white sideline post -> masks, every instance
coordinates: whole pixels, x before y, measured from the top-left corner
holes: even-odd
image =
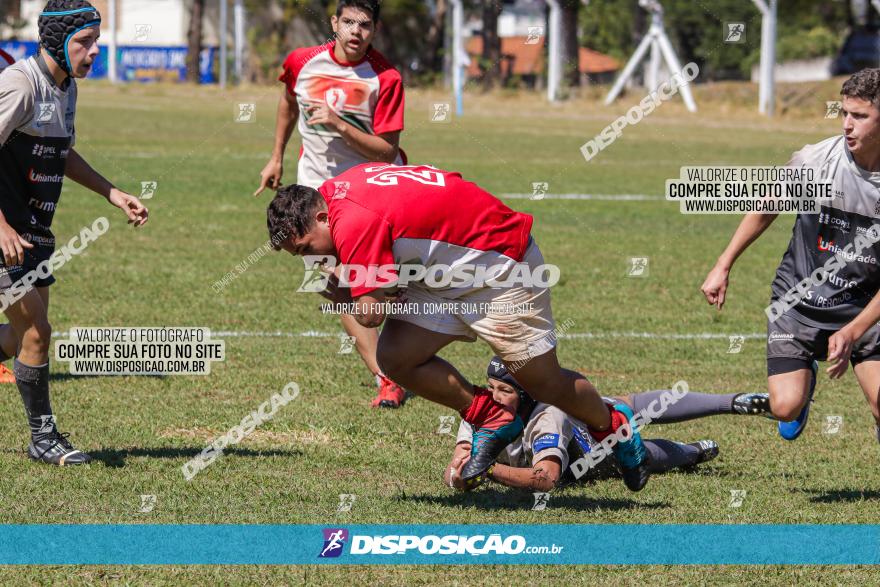
[[[777,29],[777,0],[752,0],[762,14],[761,51],[759,85],[759,112],[768,116],[773,116],[775,105],[775,57]]]
[[[108,44],[108,77],[111,83],[116,83],[118,80],[117,55],[117,11],[116,0],[108,0],[108,14],[110,26],[110,32]]]
[[[559,100],[562,77],[562,11],[558,0],[546,0],[550,9],[549,18],[549,28],[548,35],[549,39],[548,48],[548,101],[555,102]]]
[[[243,67],[245,43],[245,8],[242,0],[235,0],[233,16],[234,18],[234,66],[236,82],[240,84],[243,80]]]
[[[227,37],[228,13],[227,0],[219,0],[220,4],[220,29],[219,33],[220,45],[220,86],[222,90],[226,88],[228,74],[227,71]]]
[[[464,10],[463,12],[462,0],[452,0],[452,16],[453,32],[452,49],[453,89],[456,105],[456,116],[462,116],[463,112],[463,101],[464,69],[467,58],[463,44]]]

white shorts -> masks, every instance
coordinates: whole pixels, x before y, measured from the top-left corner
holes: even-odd
[[[503,288],[484,287],[455,299],[442,297],[425,285],[420,283],[409,285],[405,295],[407,305],[415,304],[419,311],[394,314],[391,319],[404,321],[434,332],[455,336],[472,343],[478,338],[483,339],[504,362],[523,362],[546,353],[556,347],[555,324],[552,313],[549,288],[519,286]],[[532,269],[544,264],[544,259],[537,244],[532,239],[522,260]],[[430,312],[420,310],[430,307]]]

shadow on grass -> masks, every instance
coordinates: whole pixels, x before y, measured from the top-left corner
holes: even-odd
[[[841,489],[835,490],[800,490],[804,493],[812,494],[810,501],[814,503],[828,503],[855,502],[865,500],[880,500],[880,491],[874,490]]]
[[[52,373],[49,377],[50,382],[61,383],[59,382],[74,381],[72,380],[82,381],[94,379],[106,379],[113,378],[123,380],[129,378],[137,377],[141,379],[159,379],[163,380],[168,378],[170,376],[164,375],[139,375],[125,376],[103,375],[76,375],[62,372],[60,373]]]
[[[474,507],[481,510],[509,510],[514,511],[531,510],[534,504],[534,499],[531,493],[523,493],[515,491],[500,491],[489,488],[470,493],[459,493],[448,495],[398,495],[397,500],[403,502],[411,501],[448,507]],[[634,509],[658,509],[672,507],[669,502],[641,502],[625,499],[612,499],[551,493],[549,507],[582,511],[589,511],[601,509],[615,511]]]
[[[205,448],[200,446],[195,448],[185,447],[132,448],[118,449],[105,448],[87,452],[97,461],[109,467],[118,468],[126,466],[126,457],[142,457],[176,459],[183,458],[193,458]],[[224,456],[253,457],[266,457],[279,456],[290,457],[303,456],[303,452],[299,450],[289,450],[269,449],[259,450],[233,447],[224,449]]]

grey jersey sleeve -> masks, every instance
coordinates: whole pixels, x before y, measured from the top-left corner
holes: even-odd
[[[25,76],[16,70],[7,70],[0,77],[0,145],[4,145],[15,130],[23,126],[30,121],[33,115],[34,104],[35,100],[31,85]]]

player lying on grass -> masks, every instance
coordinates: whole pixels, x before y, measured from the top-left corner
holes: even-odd
[[[453,457],[443,476],[444,483],[455,489],[471,490],[487,479],[510,487],[549,492],[560,482],[605,479],[618,475],[614,458],[605,458],[596,467],[575,473],[568,467],[587,453],[594,453],[600,448],[585,426],[556,408],[533,400],[510,373],[498,357],[493,357],[487,368],[488,388],[495,400],[515,411],[525,423],[524,432],[501,453],[497,463],[484,474],[465,483],[461,477],[461,471],[471,452],[472,427],[464,421],[460,425]],[[669,406],[660,416],[652,419],[652,423],[662,424],[686,421],[721,414],[746,415],[766,414],[769,410],[768,395],[763,393],[711,394],[688,392],[685,396]],[[650,455],[651,473],[659,473],[682,467],[690,467],[716,458],[719,448],[713,440],[704,440],[687,444],[661,439],[646,439],[644,443]],[[650,391],[619,398],[602,398],[608,404],[624,403],[635,412],[646,412],[667,391]]]
[[[300,185],[282,186],[266,212],[269,233],[289,235],[277,246],[294,255],[334,257],[344,266],[360,271],[363,280],[350,280],[335,290],[337,303],[353,303],[352,313],[363,326],[377,327],[386,321],[385,298],[406,283],[406,303],[421,309],[390,315],[380,336],[377,358],[386,375],[421,396],[458,411],[474,429],[471,457],[461,472],[465,480],[480,476],[493,464],[502,450],[522,432],[524,424],[515,411],[496,401],[487,389],[472,384],[436,353],[453,342],[484,340],[536,400],[555,406],[586,424],[592,436],[601,440],[613,434],[614,449],[627,487],[638,492],[649,478],[648,457],[638,432],[630,427],[631,409],[624,404],[608,406],[584,377],[560,367],[556,354],[556,336],[548,281],[542,278],[556,268],[546,265],[532,234],[533,217],[508,208],[499,199],[457,174],[430,167],[371,163],[357,166],[315,189]],[[426,271],[417,280],[411,269]],[[405,263],[407,272],[402,276],[397,271]]]
[[[826,372],[834,379],[843,376],[850,361],[873,414],[877,437],[880,442],[880,325],[880,297],[876,296],[880,285],[880,240],[872,227],[880,220],[880,69],[865,69],[851,76],[842,86],[843,133],[795,152],[788,166],[814,169],[832,183],[834,198],[821,206],[821,214],[797,214],[791,238],[771,286],[771,303],[768,313],[767,370],[772,413],[779,419],[778,431],[787,440],[795,440],[805,428],[816,384],[819,359],[831,363]],[[737,258],[776,220],[776,215],[750,214],[746,215],[701,287],[707,301],[721,310],[725,302],[730,272]],[[836,271],[826,269],[837,265]]]
[[[370,161],[405,162],[405,155],[399,147],[400,136],[404,126],[405,97],[401,74],[371,45],[380,24],[380,0],[339,0],[331,23],[335,39],[319,46],[297,48],[286,58],[280,80],[285,85],[278,107],[273,155],[261,173],[261,182],[255,196],[266,188],[277,189],[281,184],[284,154],[293,129],[297,127],[302,140],[296,179],[298,184],[317,188],[325,181],[356,165]],[[361,326],[351,315],[341,314],[343,329],[354,339],[356,350],[378,383],[378,393],[372,403],[373,407],[398,408],[404,400],[405,391],[383,373],[376,362],[378,329]]]
[[[3,262],[0,266],[0,292],[27,286],[26,277],[38,277],[22,298],[3,310],[10,323],[0,327],[0,362],[15,356],[14,371],[17,385],[24,403],[32,437],[27,453],[32,459],[59,465],[81,464],[91,460],[88,455],[73,448],[66,435],[57,431],[49,397],[49,351],[51,328],[48,320],[49,288],[55,281],[54,276],[36,271],[42,262],[49,260],[56,247],[51,225],[65,176],[101,195],[127,215],[129,223],[139,226],[147,221],[148,211],[136,198],[117,189],[93,169],[74,149],[77,88],[74,78],[83,78],[88,74],[99,53],[97,42],[101,20],[97,11],[86,0],[51,0],[39,17],[40,52],[5,69],[0,78],[0,240]]]

